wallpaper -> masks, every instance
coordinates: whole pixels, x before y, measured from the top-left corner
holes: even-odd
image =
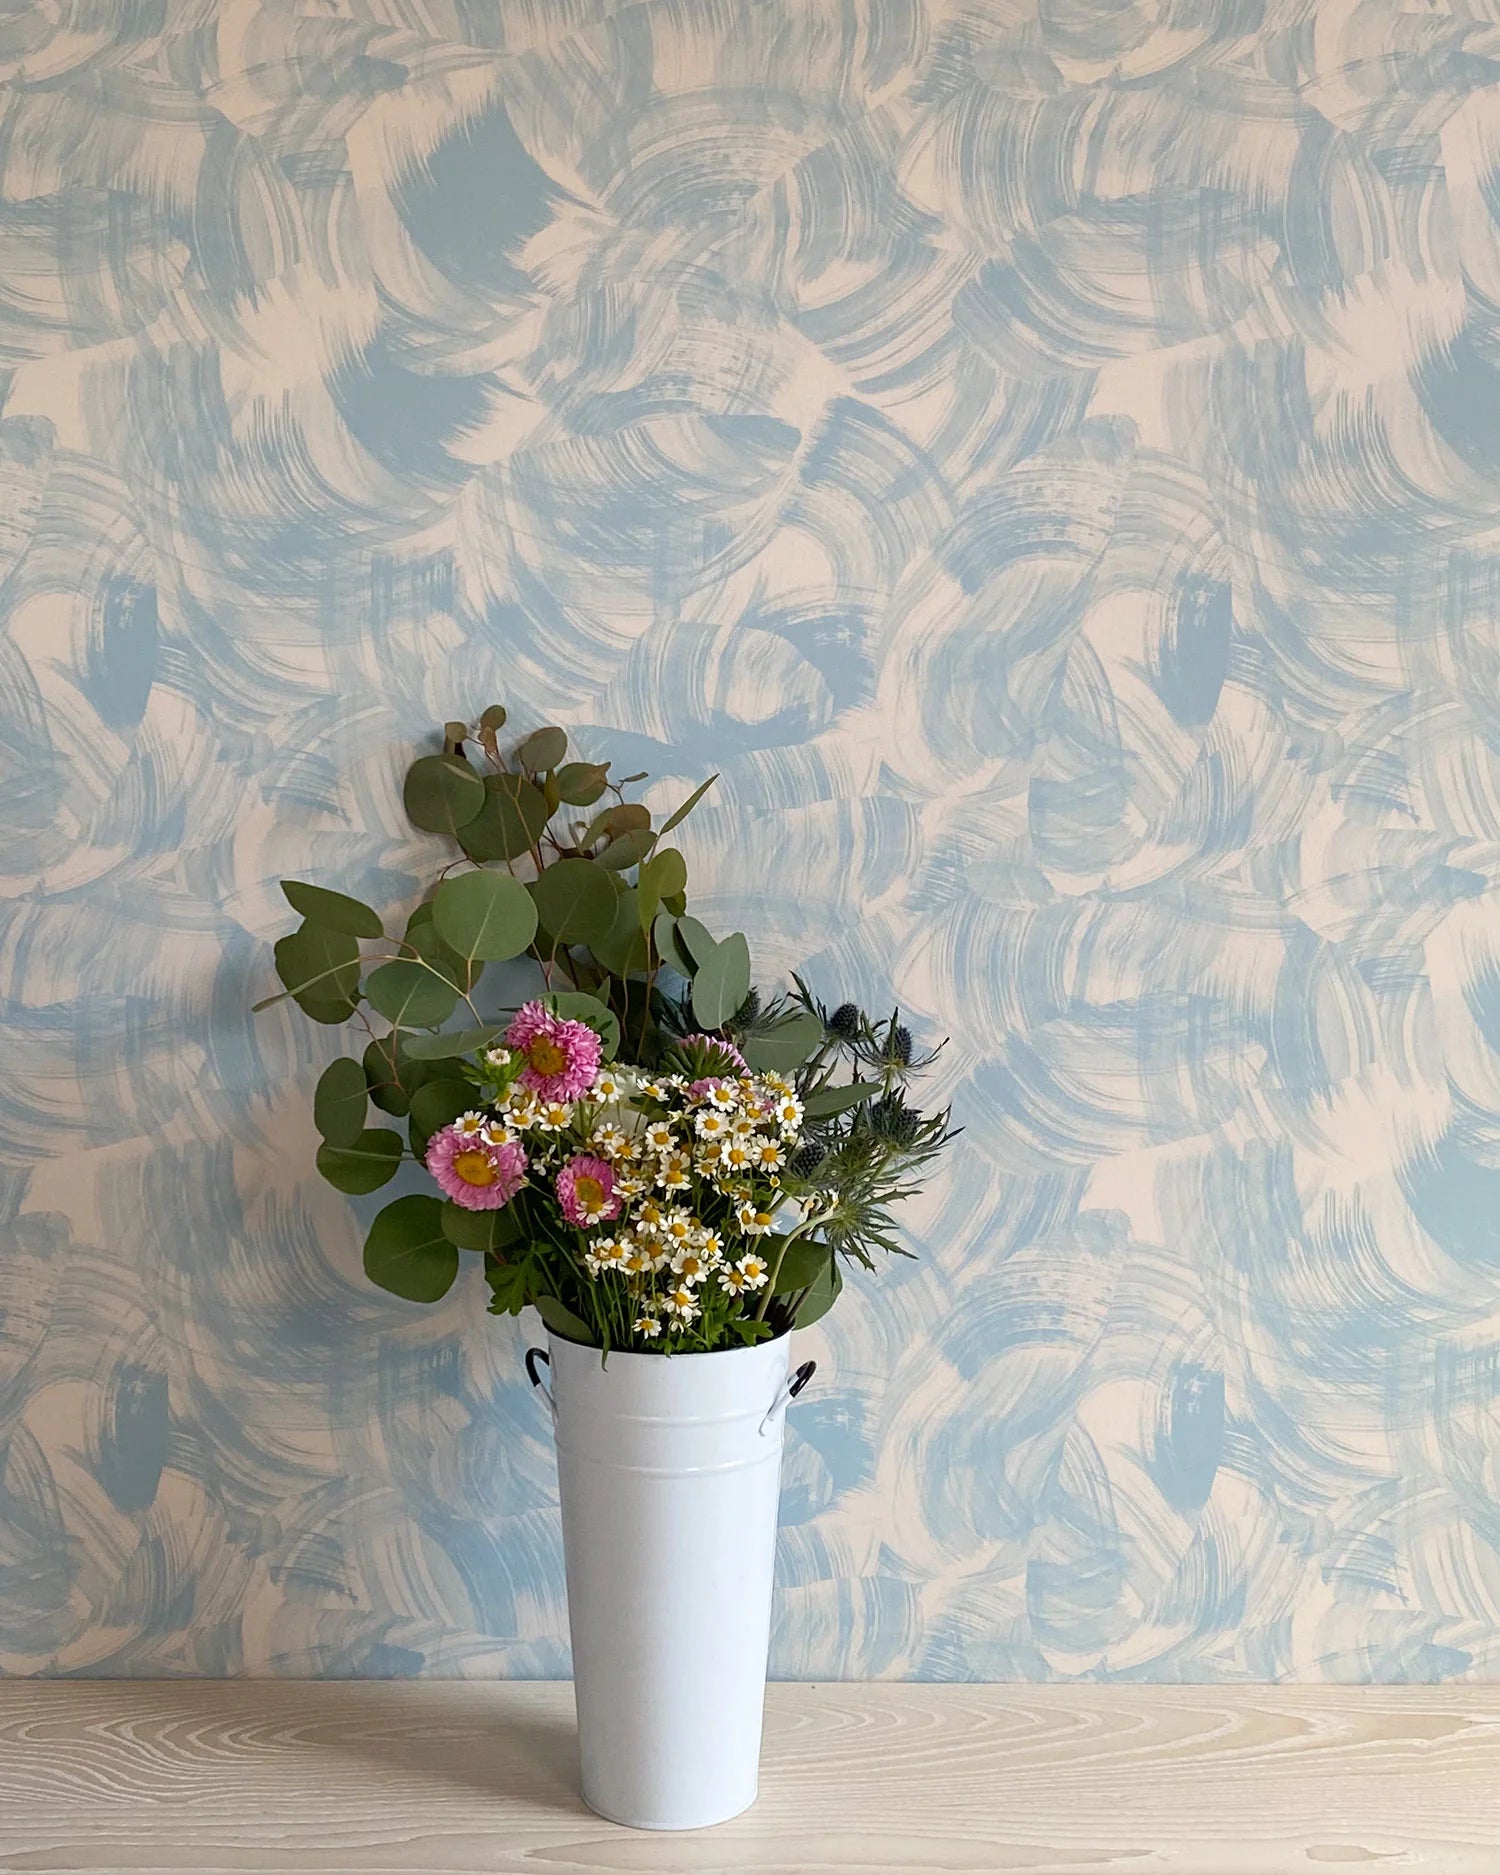
[[[805,1341],[819,1377],[791,1414],[773,1670],[791,1677],[1398,1681],[1500,1676],[1500,18],[1493,0],[25,0],[0,11],[0,977],[7,1001],[0,1067],[0,1669],[13,1674],[563,1675],[568,1665],[551,1431],[521,1372],[526,1326],[488,1318],[477,1270],[427,1312],[363,1282],[360,1213],[314,1178],[307,1098],[339,1035],[249,1003],[274,988],[268,946],[290,923],[276,879],[312,875],[397,911],[415,902],[436,858],[400,811],[399,776],[437,722],[504,700],[519,723],[564,722],[584,753],[650,772],[654,803],[721,771],[685,842],[704,915],[749,932],[765,983],[796,967],[824,994],[908,1008],[965,1134],[907,1223],[915,1259],[860,1279]]]

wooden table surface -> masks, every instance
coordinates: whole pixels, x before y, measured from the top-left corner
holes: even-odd
[[[822,1875],[832,1871],[1024,1871],[1026,1875],[1273,1875],[1397,1869],[1472,1875],[1500,1873],[1500,1688],[1323,1689],[781,1685],[769,1689],[761,1801],[746,1815],[714,1830],[675,1835],[637,1833],[599,1821],[577,1799],[570,1687],[527,1683],[57,1682],[0,1680],[0,1870],[376,1875],[388,1871],[530,1871],[532,1875],[703,1870]]]

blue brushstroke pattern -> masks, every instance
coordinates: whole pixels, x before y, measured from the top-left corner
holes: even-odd
[[[790,1417],[773,1670],[784,1677],[1407,1681],[1500,1675],[1500,702],[1500,96],[1487,28],[1462,7],[1286,0],[949,7],[932,0],[688,0],[318,9],[137,0],[105,9],[21,8],[0,46],[0,983],[0,1673],[559,1676],[569,1667],[552,1443],[519,1365],[526,1327],[486,1316],[476,1269],[429,1312],[372,1290],[359,1267],[366,1218],[315,1179],[307,1100],[339,1036],[248,1003],[268,991],[282,876],[316,876],[402,914],[443,857],[401,817],[399,767],[438,721],[503,697],[518,723],[566,722],[583,752],[649,771],[659,808],[722,772],[681,836],[708,923],[749,930],[762,963],[952,1036],[937,1082],[967,1130],[905,1222],[917,1260],[865,1278],[806,1339],[819,1381]]]

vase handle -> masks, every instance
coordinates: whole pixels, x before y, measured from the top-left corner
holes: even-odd
[[[538,1362],[546,1364],[550,1371],[550,1356],[547,1351],[537,1347],[527,1348],[524,1360],[527,1375],[532,1385],[545,1399],[555,1424],[557,1413],[556,1403],[551,1388],[543,1380],[538,1370]]]
[[[762,1436],[768,1436],[775,1421],[804,1389],[812,1378],[816,1368],[816,1361],[809,1360],[800,1364],[783,1382],[760,1424],[759,1431]]]

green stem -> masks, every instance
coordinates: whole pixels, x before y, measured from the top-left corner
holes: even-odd
[[[834,1214],[831,1207],[803,1219],[797,1227],[783,1238],[769,1273],[767,1282],[761,1293],[759,1304],[752,1319],[764,1320],[785,1255],[791,1244],[817,1229]]]

